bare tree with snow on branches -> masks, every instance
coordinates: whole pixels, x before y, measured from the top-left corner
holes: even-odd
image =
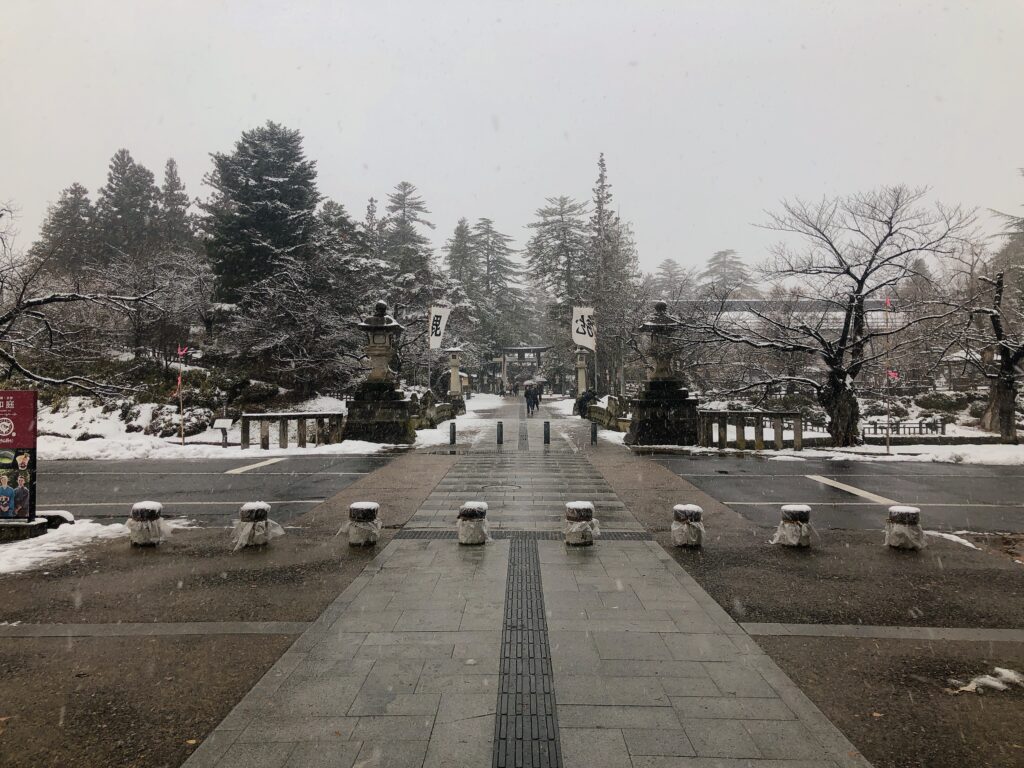
[[[959,309],[944,302],[900,296],[907,286],[931,278],[922,267],[930,260],[956,255],[974,239],[975,212],[956,207],[924,204],[926,190],[891,185],[873,191],[828,199],[812,204],[798,200],[783,203],[781,212],[770,214],[765,228],[789,237],[790,242],[779,242],[760,271],[766,284],[787,286],[793,300],[765,305],[748,302],[739,313],[728,300],[710,301],[701,317],[691,321],[691,331],[750,348],[804,354],[821,366],[823,376],[775,376],[747,387],[779,385],[788,381],[811,388],[830,419],[828,428],[836,447],[858,444],[860,413],[855,383],[865,370],[876,370],[889,359],[897,361],[901,350],[921,343],[925,333],[950,320]]]

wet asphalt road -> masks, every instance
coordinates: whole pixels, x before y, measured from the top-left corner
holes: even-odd
[[[1024,532],[1024,474],[1020,467],[904,462],[889,463],[823,460],[775,461],[754,457],[665,456],[654,459],[753,522],[774,526],[779,521],[779,506],[788,503],[807,503],[813,508],[812,521],[821,528],[878,529],[884,524],[887,501],[921,507],[924,528],[940,530],[966,530],[990,532]],[[816,476],[851,487],[843,490],[807,476]]]
[[[363,457],[343,456],[290,457],[261,466],[251,466],[268,460],[255,451],[252,456],[241,459],[218,459],[103,461],[41,461],[38,476],[38,509],[66,509],[79,518],[126,519],[133,503],[140,500],[155,500],[164,504],[166,517],[184,516],[208,523],[225,523],[236,518],[241,503],[260,500],[272,503],[272,518],[282,523],[302,514],[357,480],[388,462],[392,457],[387,455]],[[232,470],[251,467],[243,473],[228,473]]]

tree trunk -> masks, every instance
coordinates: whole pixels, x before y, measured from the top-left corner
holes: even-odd
[[[825,409],[829,416],[828,430],[832,438],[835,447],[847,447],[860,444],[861,440],[859,432],[859,404],[852,390],[847,383],[845,372],[829,373],[828,382],[818,395],[819,402]]]
[[[989,391],[989,398],[987,406],[981,420],[981,427],[987,431],[998,432],[1002,443],[1017,444],[1015,404],[1017,392],[1016,373],[1012,370],[1001,370],[998,376],[992,380]]]

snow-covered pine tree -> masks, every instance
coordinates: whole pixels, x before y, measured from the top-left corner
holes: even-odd
[[[461,282],[468,294],[472,295],[480,279],[481,270],[478,258],[479,254],[471,242],[471,231],[466,218],[460,218],[451,236],[445,245],[445,262],[450,277]]]
[[[397,184],[393,192],[388,195],[388,206],[389,221],[386,233],[386,256],[395,266],[400,274],[428,274],[431,266],[431,250],[429,238],[419,230],[421,226],[432,230],[435,226],[423,217],[430,212],[415,186],[408,182],[404,181]]]
[[[658,297],[667,300],[673,300],[692,297],[694,278],[693,272],[681,266],[675,259],[665,258],[658,266],[654,277],[653,288]]]
[[[362,224],[362,232],[368,248],[368,255],[373,258],[383,260],[386,255],[386,238],[388,222],[388,216],[380,218],[377,213],[377,200],[373,197],[369,197],[364,220]]]
[[[158,209],[159,233],[163,246],[179,250],[195,251],[197,245],[193,223],[189,212],[190,200],[179,175],[176,161],[172,157],[165,162],[164,181],[160,190]]]
[[[316,209],[321,197],[317,188],[315,161],[306,159],[300,132],[269,121],[264,125],[243,133],[230,154],[216,153],[212,155],[214,168],[203,180],[214,189],[212,196],[201,206],[207,215],[203,223],[207,234],[207,250],[217,281],[217,294],[222,301],[237,302],[248,287],[277,274],[307,253],[317,228]]]
[[[760,294],[752,279],[750,272],[739,255],[734,250],[729,249],[716,252],[708,260],[705,268],[700,275],[700,280],[703,287],[712,291],[720,298],[756,298]]]
[[[97,229],[100,240],[100,257],[104,265],[116,261],[127,260],[142,270],[157,257],[155,250],[159,241],[159,231],[156,225],[159,199],[159,192],[152,172],[140,164],[136,163],[127,149],[120,149],[114,154],[109,165],[107,181],[98,194],[96,210]]]
[[[96,214],[87,189],[79,183],[75,183],[62,191],[57,202],[49,207],[46,217],[41,227],[39,238],[30,249],[29,256],[33,264],[37,265],[46,279],[47,284],[55,288],[82,288],[85,274],[95,263],[97,247]]]
[[[572,301],[581,296],[589,280],[586,270],[587,234],[584,219],[587,209],[585,204],[566,196],[547,198],[547,204],[536,211],[536,220],[528,225],[534,232],[527,244],[526,253],[527,270],[531,278],[550,289],[561,307],[571,307]]]

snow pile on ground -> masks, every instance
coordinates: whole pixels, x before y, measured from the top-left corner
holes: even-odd
[[[101,524],[88,519],[79,519],[74,524],[64,525],[35,538],[0,545],[0,574],[21,572],[58,561],[66,558],[85,545],[95,542],[117,539],[128,535],[128,527],[121,523]],[[184,519],[167,519],[167,524],[173,529],[194,528],[193,521]]]
[[[576,400],[570,397],[565,398],[549,400],[545,399],[542,404],[550,410],[555,415],[568,418],[573,416],[573,410]]]
[[[999,667],[995,667],[992,675],[984,674],[975,677],[965,684],[961,681],[952,678],[948,681],[950,685],[959,687],[945,689],[946,692],[952,695],[956,695],[960,693],[969,692],[981,694],[986,689],[998,691],[1006,691],[1012,685],[1024,687],[1024,675],[1014,670]]]
[[[470,398],[465,400],[466,414],[455,418],[457,443],[463,444],[468,442],[475,443],[481,439],[483,431],[495,423],[494,412],[504,404],[502,396],[490,394],[473,394]],[[451,419],[439,423],[436,429],[417,430],[416,447],[430,447],[449,444]]]
[[[924,532],[926,535],[945,539],[976,550],[981,549],[974,544],[961,536],[956,534],[931,530],[925,530]],[[966,531],[960,531],[956,533],[966,533]]]

